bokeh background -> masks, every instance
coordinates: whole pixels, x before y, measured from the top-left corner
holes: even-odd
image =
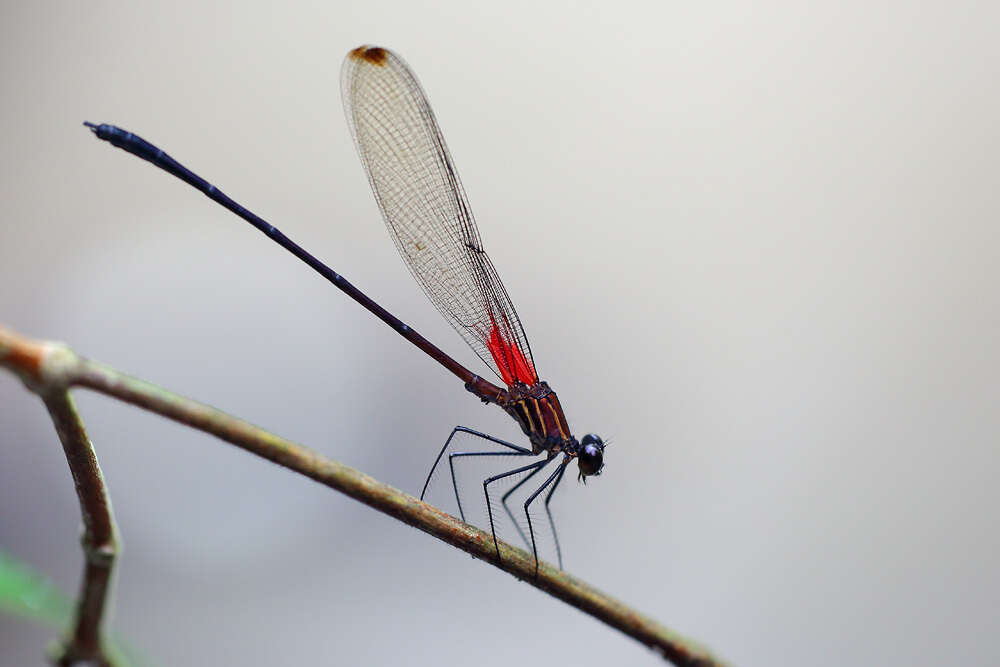
[[[1000,258],[997,7],[973,3],[349,3],[6,3],[0,17],[0,108],[5,148],[0,167],[0,322],[32,336],[69,341],[80,353],[239,415],[414,494],[450,427],[459,422],[516,440],[519,430],[502,411],[481,406],[447,373],[247,225],[156,169],[95,140],[80,121],[113,122],[151,139],[286,231],[433,341],[476,368],[476,359],[426,301],[388,239],[346,130],[337,83],[341,59],[354,45],[377,42],[403,54],[422,80],[455,157],[488,247],[526,324],[540,372],[557,389],[576,432],[611,436],[606,474],[589,485],[566,484],[555,503],[568,570],[709,646],[735,664],[996,664],[998,545]],[[108,479],[124,543],[111,626],[153,664],[653,664],[654,655],[616,632],[495,570],[329,490],[189,429],[82,390],[76,396]],[[42,405],[10,375],[0,373],[0,546],[75,593],[81,568],[79,511],[63,454]],[[0,617],[0,663],[37,664],[52,632]]]

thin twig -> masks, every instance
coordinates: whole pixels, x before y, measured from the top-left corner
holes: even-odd
[[[76,355],[64,345],[31,341],[0,327],[0,363],[17,372],[29,386],[86,387],[117,398],[212,434],[245,450],[300,473],[436,537],[519,578],[619,630],[657,651],[678,666],[722,665],[706,650],[629,607],[545,562],[541,562],[536,579],[533,555],[500,541],[501,561],[497,557],[491,536],[409,495],[380,482],[356,470],[215,409]]]
[[[108,597],[118,545],[117,531],[106,486],[93,448],[71,397],[66,389],[54,389],[41,394],[63,446],[75,484],[83,518],[84,529],[82,539],[84,555],[84,573],[73,624],[68,634],[54,649],[52,657],[55,664],[67,666],[82,664],[108,667],[114,663],[105,650],[101,628]]]

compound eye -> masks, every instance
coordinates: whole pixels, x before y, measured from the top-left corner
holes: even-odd
[[[597,436],[591,435],[586,435],[581,442],[582,448],[578,457],[578,465],[583,477],[600,474],[603,464],[603,453],[604,447],[602,441]]]

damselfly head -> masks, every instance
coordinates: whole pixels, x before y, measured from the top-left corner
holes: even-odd
[[[578,457],[579,475],[578,480],[585,481],[587,476],[595,476],[600,474],[603,468],[603,456],[605,445],[601,438],[594,434],[587,434],[581,439]]]

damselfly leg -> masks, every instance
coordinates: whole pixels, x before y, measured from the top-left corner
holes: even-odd
[[[505,493],[501,498],[502,504],[504,508],[525,544],[532,547],[532,540],[525,534],[507,502],[510,496],[535,476],[542,469],[540,468],[532,472]],[[552,534],[559,568],[563,568],[560,548],[556,529],[549,505],[552,495],[562,479],[562,473],[560,473],[545,497],[544,505]],[[565,463],[560,467],[560,471],[565,471]],[[528,518],[530,524],[530,515]]]
[[[505,447],[513,451],[507,452],[490,452],[474,453],[470,455],[513,456],[533,456],[534,454],[531,450],[500,439],[485,433],[460,425],[453,428],[444,445],[437,456],[427,477],[420,496],[420,500],[424,500],[430,483],[436,469],[442,457],[451,444],[456,434],[465,433]],[[449,458],[452,482],[462,520],[466,521],[462,508],[453,466],[451,458],[452,454]]]
[[[556,480],[556,483],[561,480],[566,467],[571,459],[566,456],[557,469],[524,503],[524,510],[528,523],[529,531],[531,538],[531,544],[535,561],[535,576],[537,579],[539,565],[534,530],[529,509],[530,505],[542,491]],[[551,496],[551,491],[546,498],[545,505],[547,513],[548,511],[548,502]],[[553,524],[553,535],[555,535],[555,530]],[[558,542],[556,538],[557,552],[558,550]],[[549,518],[551,523],[551,515],[549,512]],[[550,461],[556,457],[554,456],[549,459]]]
[[[551,528],[559,566],[561,571],[563,568],[561,550],[555,525],[550,508],[550,502],[553,495],[563,478],[569,460],[568,459],[563,462],[558,476],[546,495],[544,505],[549,522]]]
[[[536,561],[536,575],[537,573],[538,549],[531,517],[528,513],[532,501],[549,486],[544,502],[545,511],[552,534],[558,565],[562,568],[561,550],[550,506],[552,495],[562,479],[568,460],[564,460],[552,476],[529,496],[523,507],[528,526],[527,533],[522,527],[508,502],[511,496],[532,479],[556,457],[549,454],[548,458],[485,479],[483,485],[487,508],[487,517],[499,559],[497,523],[492,510],[490,484],[520,474],[529,473],[501,495],[501,504],[525,546],[531,549]],[[462,500],[456,468],[456,461],[487,457],[522,456],[535,456],[540,455],[531,450],[464,426],[456,426],[449,435],[444,445],[437,456],[424,484],[420,499],[424,500],[431,485],[431,481],[445,453],[456,441],[456,435],[465,434],[505,448],[499,451],[449,452],[448,457],[452,490],[454,494],[460,517],[463,521],[468,521]]]
[[[490,518],[490,530],[493,534],[493,545],[497,551],[497,559],[500,560],[500,544],[497,538],[496,524],[493,519],[493,504],[490,500],[490,484],[515,475],[530,471],[534,474],[549,464],[555,457],[551,456],[545,460],[523,466],[483,479],[483,491],[486,495],[486,510]],[[538,551],[535,547],[534,537],[532,535],[531,550],[535,557],[535,575],[538,576]],[[528,528],[531,532],[531,517],[528,517]],[[525,512],[527,512],[527,503],[525,503]]]

